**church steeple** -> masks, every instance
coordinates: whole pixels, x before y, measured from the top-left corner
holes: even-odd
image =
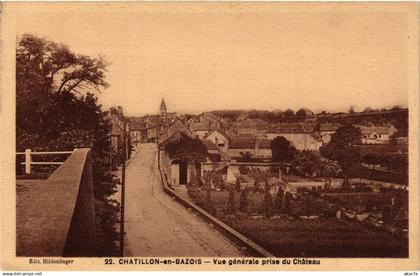
[[[166,116],[167,114],[167,110],[166,105],[164,99],[165,98],[162,98],[160,108],[160,112],[161,116]]]

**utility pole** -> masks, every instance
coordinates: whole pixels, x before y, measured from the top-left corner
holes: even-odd
[[[121,190],[121,201],[120,210],[121,214],[120,223],[120,256],[123,257],[124,255],[124,227],[125,219],[124,221],[125,207],[125,182],[126,160],[126,127],[127,123],[124,117],[123,137],[122,150],[122,155],[123,159],[122,168]]]

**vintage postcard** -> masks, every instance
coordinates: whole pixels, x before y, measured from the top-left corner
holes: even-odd
[[[1,269],[7,271],[108,270],[117,271],[140,270],[397,270],[409,273],[420,269],[419,242],[419,4],[414,2],[304,2],[2,2],[1,6],[0,37],[1,192]]]

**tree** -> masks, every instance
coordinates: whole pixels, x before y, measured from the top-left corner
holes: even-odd
[[[382,153],[377,153],[379,154],[373,153],[371,154],[367,154],[363,156],[362,157],[362,161],[367,164],[372,165],[373,165],[373,170],[375,170],[376,165],[381,164],[385,164],[387,160],[387,156]]]
[[[227,201],[226,210],[226,214],[230,215],[235,214],[235,204],[234,191],[235,190],[231,189],[229,191],[229,196]]]
[[[266,191],[264,197],[263,206],[264,214],[266,218],[271,218],[273,214],[273,204],[271,195],[269,191]]]
[[[321,172],[322,174],[325,178],[325,189],[330,189],[331,187],[331,181],[333,177],[337,177],[338,175],[341,171],[340,167],[335,163],[333,162],[325,162],[322,166],[322,170]]]
[[[200,139],[196,138],[191,138],[187,136],[182,136],[180,139],[171,141],[165,146],[165,148],[169,155],[170,159],[175,159],[189,163],[197,163],[204,162],[208,154],[207,149]]]
[[[286,192],[285,194],[285,198],[284,209],[287,215],[290,215],[291,213],[291,206],[292,196],[290,192]]]
[[[283,205],[283,201],[284,193],[282,189],[280,187],[277,192],[275,200],[275,205],[274,203],[276,210],[280,213],[282,211]]]
[[[331,137],[331,141],[327,144],[321,147],[320,150],[321,155],[331,160],[337,161],[343,172],[344,178],[344,183],[343,183],[346,187],[350,184],[349,179],[353,174],[353,167],[359,165],[361,161],[361,156],[357,148],[353,145],[360,144],[361,140],[361,134],[360,129],[350,124],[346,124],[339,128]]]
[[[206,211],[210,213],[211,215],[215,215],[216,214],[216,210],[214,206],[213,201],[211,199],[211,191],[212,190],[208,189],[206,191],[205,203]]]
[[[79,55],[71,52],[67,46],[33,36],[25,33],[19,41],[16,51],[16,146],[17,150],[29,148],[41,151],[55,151],[72,150],[77,147],[91,147],[92,167],[92,176],[94,187],[96,226],[96,237],[98,248],[95,248],[97,256],[112,256],[116,254],[115,241],[118,237],[114,227],[118,220],[119,203],[109,197],[116,192],[116,180],[109,170],[110,166],[111,140],[109,135],[111,131],[111,125],[107,118],[107,112],[103,112],[95,97],[90,90],[95,89],[106,88],[105,73],[106,63],[102,60]],[[63,78],[71,75],[72,79],[63,84]],[[73,81],[77,79],[78,85]]]
[[[286,121],[290,122],[294,120],[295,119],[295,115],[293,110],[289,109],[285,110],[287,111],[284,111],[282,115],[283,115],[283,116],[286,120]]]
[[[304,121],[307,117],[307,111],[303,108],[302,108],[298,110],[295,115],[296,119],[300,121]]]
[[[398,136],[398,132],[396,133],[395,133],[392,135],[391,136],[389,142],[389,144],[393,147],[397,147],[398,145],[398,139],[397,141]]]
[[[66,117],[73,116],[68,112],[64,112],[54,113],[56,109],[60,107],[59,103],[65,103],[71,105],[69,99],[73,98],[70,94],[81,96],[90,90],[94,90],[98,91],[109,86],[105,80],[105,75],[107,63],[102,57],[97,58],[93,58],[83,55],[73,53],[66,45],[60,44],[29,34],[24,34],[18,44],[16,51],[16,117],[17,133],[26,132],[38,132],[42,133],[50,138],[58,134],[63,124],[56,124],[67,120]]]
[[[281,136],[280,136],[278,137],[277,137],[271,142],[272,156],[274,162],[282,162],[289,161],[293,160],[296,150],[287,139]]]
[[[241,184],[240,179],[238,176],[236,179],[235,188],[237,192],[240,192],[241,188]]]
[[[313,176],[314,174],[318,174],[321,170],[322,163],[319,154],[313,151],[303,150],[305,151],[300,151],[295,154],[295,158],[292,162],[294,169],[300,174],[304,176]]]
[[[196,138],[191,138],[187,136],[182,136],[180,139],[171,141],[164,147],[168,153],[170,158],[186,162],[194,165],[194,173],[196,177],[198,174],[198,167],[200,163],[205,161],[208,156],[207,148],[200,139]]]
[[[237,160],[240,162],[252,162],[252,154],[249,152],[242,153],[241,151],[240,156],[241,157]]]
[[[373,112],[374,110],[374,109],[368,106],[368,108],[367,106],[364,110],[364,112]]]
[[[243,213],[247,213],[248,211],[248,193],[247,189],[243,189],[240,195],[240,211]]]

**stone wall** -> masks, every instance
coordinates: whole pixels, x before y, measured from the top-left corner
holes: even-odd
[[[28,200],[25,206],[17,206],[16,219],[16,256],[93,256],[95,248],[95,219],[91,156],[90,149],[76,149],[64,163],[44,182],[38,187],[37,194]]]
[[[92,171],[92,162],[90,150],[86,156],[83,172],[80,181],[80,185],[77,199],[65,246],[63,255],[68,256],[93,256],[95,253],[95,237],[96,233],[95,228],[94,192],[93,186]]]

